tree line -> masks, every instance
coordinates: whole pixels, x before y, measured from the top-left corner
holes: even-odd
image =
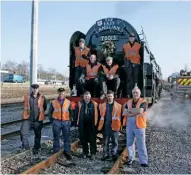
[[[26,81],[29,81],[30,75],[30,66],[29,62],[25,61],[24,60],[19,63],[18,63],[14,61],[9,60],[2,64],[1,68],[2,70],[6,70],[10,72],[11,73],[17,74],[21,74],[21,75],[25,76]],[[68,76],[56,71],[56,69],[52,68],[44,69],[44,68],[42,64],[38,64],[37,74],[37,78],[39,79],[48,80],[55,80],[66,81],[68,80]]]

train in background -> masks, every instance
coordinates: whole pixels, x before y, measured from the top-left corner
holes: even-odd
[[[18,74],[10,73],[7,71],[1,71],[1,82],[5,82],[16,83],[25,83],[25,77],[22,75]]]
[[[189,72],[190,71],[181,70],[180,72],[174,73],[170,76],[168,77],[168,81],[171,85],[171,98],[174,99],[181,99],[179,100],[191,99],[191,71]]]
[[[74,63],[75,59],[74,48],[78,46],[79,41],[80,37],[85,39],[86,46],[90,48],[91,53],[96,53],[98,61],[103,64],[105,63],[105,59],[107,55],[104,52],[105,47],[107,42],[112,42],[114,46],[113,50],[110,54],[113,58],[114,62],[119,65],[121,74],[120,77],[121,81],[121,85],[119,89],[119,93],[121,98],[125,97],[124,96],[124,79],[123,66],[124,62],[123,51],[123,44],[127,43],[130,33],[135,33],[136,41],[141,44],[141,49],[140,53],[141,59],[141,70],[139,78],[138,86],[141,90],[141,96],[147,99],[148,103],[152,104],[154,102],[160,97],[162,86],[161,84],[162,74],[160,66],[158,65],[154,56],[150,49],[145,35],[143,29],[140,35],[131,24],[124,20],[116,18],[105,18],[99,20],[90,28],[86,34],[80,31],[74,32],[70,40],[70,59],[69,57],[70,62],[69,69],[70,67],[69,79],[69,83],[70,89],[73,89],[74,81],[75,70]]]

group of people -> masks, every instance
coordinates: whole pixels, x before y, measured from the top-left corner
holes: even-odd
[[[53,141],[53,151],[57,152],[61,150],[60,139],[61,131],[64,144],[64,154],[68,160],[72,159],[71,153],[70,130],[72,125],[78,127],[80,141],[83,149],[82,157],[85,158],[90,157],[91,161],[95,159],[97,150],[96,141],[96,137],[97,133],[103,133],[103,156],[101,160],[104,161],[109,159],[111,155],[113,160],[116,160],[118,156],[118,144],[119,132],[123,126],[126,127],[126,135],[128,155],[127,165],[131,165],[135,158],[134,142],[136,137],[139,159],[142,167],[148,167],[148,159],[145,141],[146,118],[147,110],[147,102],[142,98],[140,98],[141,93],[139,88],[136,86],[132,91],[133,98],[127,101],[123,106],[114,100],[115,93],[108,89],[106,96],[107,100],[104,103],[98,104],[91,99],[91,95],[89,91],[85,91],[83,95],[83,99],[79,101],[76,105],[65,97],[65,88],[58,88],[58,97],[51,102],[49,110],[49,118],[52,123]],[[22,149],[30,149],[28,139],[30,129],[34,128],[35,138],[33,150],[33,154],[37,154],[40,150],[41,146],[41,132],[47,106],[45,97],[39,93],[39,85],[37,84],[32,85],[33,91],[30,95],[25,95],[24,101],[23,122],[21,128],[21,133]],[[111,151],[109,148],[110,139],[112,143]],[[89,148],[88,143],[90,146],[90,154],[89,152]]]
[[[93,97],[100,96],[101,99],[105,98],[108,90],[112,90],[114,93],[114,97],[118,98],[118,92],[120,85],[121,80],[120,79],[120,70],[119,65],[115,64],[112,57],[108,56],[105,60],[106,60],[106,64],[100,64],[97,60],[96,54],[91,53],[90,49],[85,45],[85,40],[80,38],[79,43],[79,47],[74,47],[75,59],[75,84],[78,91],[81,91],[82,95],[86,91],[91,91]],[[134,33],[129,34],[129,41],[123,45],[124,57],[124,67],[123,65],[125,76],[125,87],[126,91],[125,93],[128,98],[132,96],[131,92],[133,88],[136,83],[138,84],[138,80],[140,71],[141,58],[140,53],[141,44],[136,42]],[[99,95],[97,90],[100,87],[100,93]]]

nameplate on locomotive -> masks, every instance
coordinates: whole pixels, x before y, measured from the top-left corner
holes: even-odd
[[[99,33],[106,30],[114,30],[122,33],[125,27],[125,25],[123,21],[123,20],[118,19],[114,18],[107,18],[97,21],[94,27],[94,31],[95,29],[96,33]]]

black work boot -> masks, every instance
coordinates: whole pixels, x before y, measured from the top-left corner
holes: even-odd
[[[115,153],[114,155],[112,155],[113,162],[114,161],[116,161],[118,157]]]
[[[37,155],[39,153],[39,149],[32,148],[34,149],[32,149],[33,155]]]
[[[148,164],[141,164],[142,167],[148,167]]]
[[[68,152],[64,152],[66,151],[63,152],[67,160],[72,160],[72,157],[70,153]]]

